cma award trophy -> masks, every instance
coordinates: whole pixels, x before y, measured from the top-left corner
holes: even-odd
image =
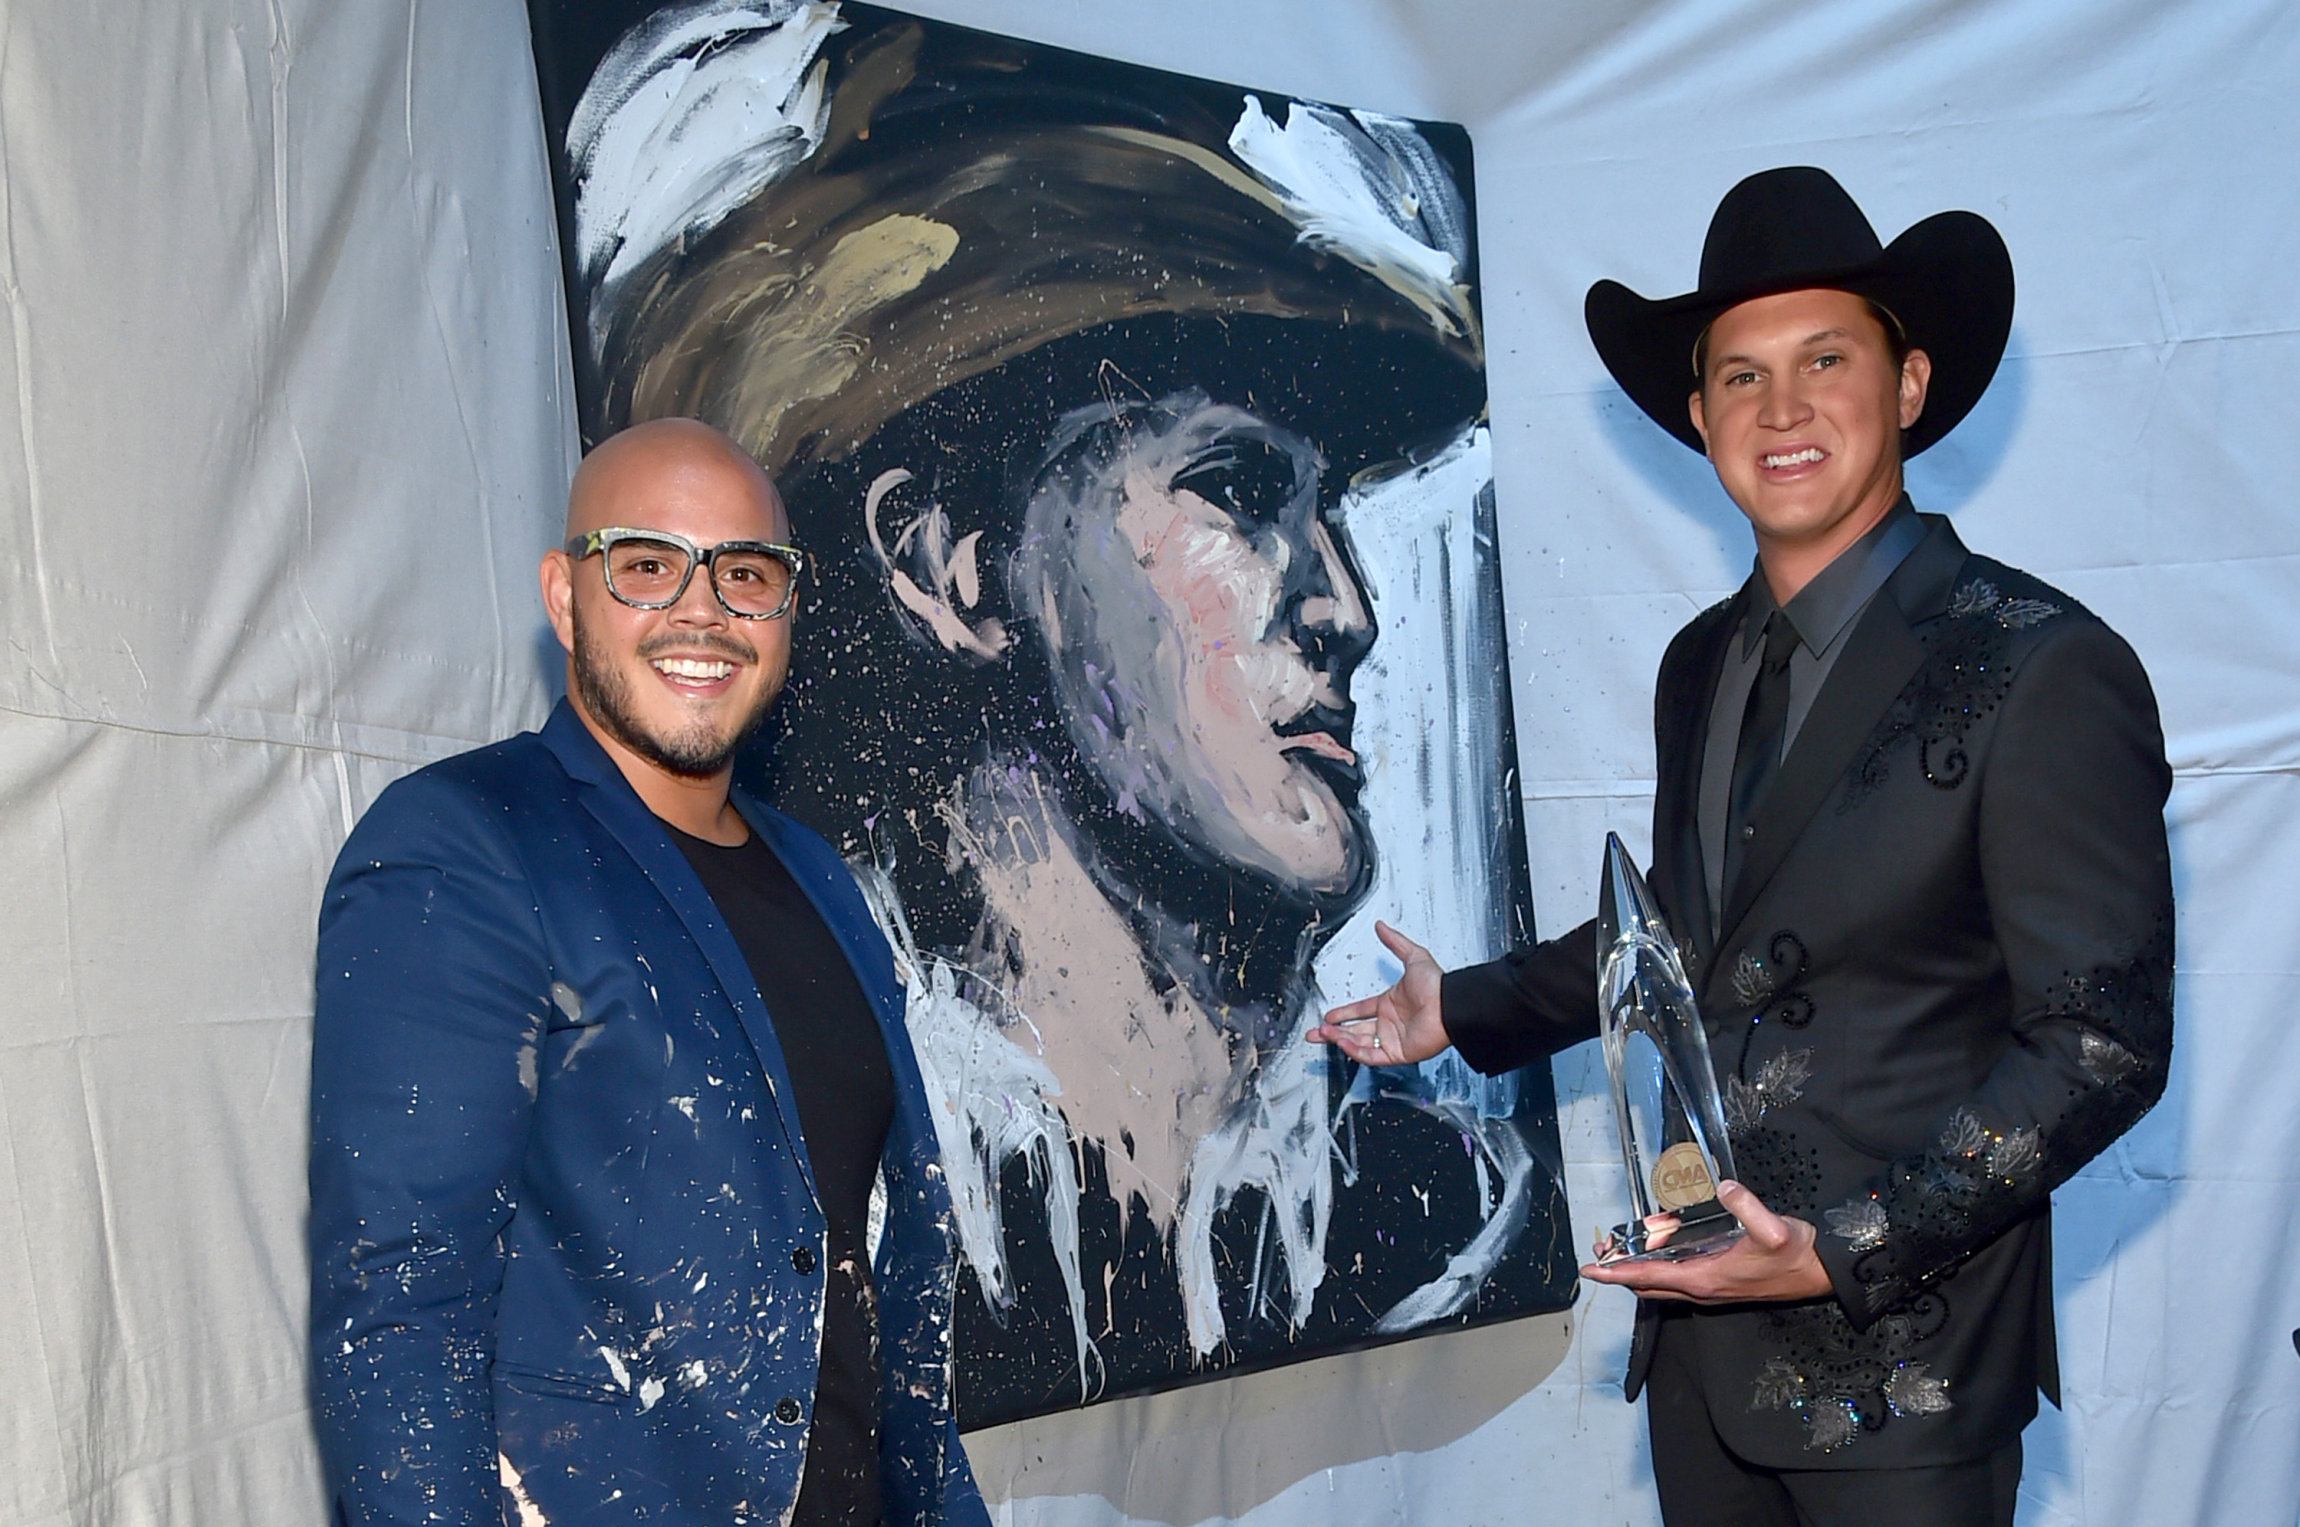
[[[1704,1027],[1672,935],[1648,886],[1614,833],[1607,835],[1599,911],[1597,971],[1601,1040],[1632,1199],[1633,1218],[1614,1230],[1598,1261],[1673,1260],[1723,1249],[1741,1234],[1740,1225],[1717,1200],[1717,1184],[1733,1176],[1731,1151]]]

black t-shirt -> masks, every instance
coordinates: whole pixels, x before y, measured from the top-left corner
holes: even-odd
[[[894,1108],[893,1080],[882,1036],[858,979],[827,924],[782,863],[756,834],[735,848],[716,846],[672,828],[673,838],[696,871],[740,947],[772,1022],[790,1077],[808,1158],[827,1223],[828,1266],[815,1408],[793,1527],[880,1527],[882,1501],[877,1445],[881,1404],[874,1301],[866,1249],[868,1207]]]

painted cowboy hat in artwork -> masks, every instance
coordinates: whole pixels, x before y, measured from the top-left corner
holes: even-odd
[[[897,15],[808,1],[706,0],[636,30],[599,67],[569,130],[568,156],[579,178],[575,243],[601,400],[597,428],[665,413],[694,414],[725,428],[774,473],[846,458],[897,416],[974,378],[1088,332],[1131,342],[1165,318],[1214,328],[1258,318],[1331,339],[1252,389],[1308,411],[1325,388],[1347,391],[1353,409],[1378,389],[1398,440],[1444,409],[1457,424],[1484,406],[1470,214],[1449,166],[1416,124],[1304,102],[1262,101],[1234,90]],[[1422,357],[1435,381],[1411,386],[1358,352]],[[1211,365],[1224,346],[1194,352]]]
[[[1903,435],[1903,456],[1914,456],[1946,435],[1977,403],[1996,370],[2009,334],[2015,292],[2009,253],[1991,223],[1969,211],[1947,211],[1922,220],[1885,246],[1849,195],[1828,172],[1807,166],[1763,170],[1741,181],[1721,201],[1707,231],[1696,290],[1665,299],[1645,299],[1616,281],[1599,281],[1587,293],[1584,318],[1597,351],[1622,389],[1666,431],[1697,452],[1704,446],[1689,417],[1688,397],[1698,386],[1692,358],[1699,337],[1718,315],[1743,301],[1787,291],[1822,288],[1850,291],[1884,307],[1900,322],[1910,348],[1924,350],[1933,366],[1924,412]]]

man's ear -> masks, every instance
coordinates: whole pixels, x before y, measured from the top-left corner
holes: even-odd
[[[1931,364],[1929,355],[1921,350],[1911,349],[1904,358],[1898,387],[1900,428],[1905,431],[1915,423],[1922,413],[1929,387]]]
[[[914,478],[908,470],[897,468],[880,473],[866,492],[864,515],[869,541],[889,590],[914,633],[950,652],[965,652],[984,660],[997,660],[1013,640],[1001,619],[985,610],[979,558],[980,529],[952,539],[950,519],[940,502],[888,507],[889,496]]]
[[[570,653],[574,651],[572,562],[565,551],[555,548],[544,553],[539,569],[539,582],[547,616],[562,647]]]
[[[1704,406],[1702,392],[1698,388],[1689,395],[1688,405],[1690,421],[1702,441],[1705,455],[1708,447],[1708,432],[1706,428]]]

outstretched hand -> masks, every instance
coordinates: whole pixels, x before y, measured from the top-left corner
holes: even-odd
[[[1307,1036],[1311,1041],[1332,1043],[1361,1064],[1387,1066],[1420,1061],[1439,1054],[1451,1044],[1440,1015],[1440,994],[1443,972],[1428,950],[1385,923],[1376,921],[1376,933],[1384,945],[1404,963],[1400,979],[1383,993],[1332,1008]]]
[[[1812,1299],[1830,1294],[1834,1289],[1815,1249],[1817,1231],[1808,1221],[1771,1212],[1748,1188],[1729,1180],[1719,1185],[1718,1200],[1741,1224],[1744,1234],[1723,1250],[1674,1262],[1660,1260],[1584,1265],[1579,1273],[1589,1280],[1626,1286],[1643,1297],[1708,1304]]]

